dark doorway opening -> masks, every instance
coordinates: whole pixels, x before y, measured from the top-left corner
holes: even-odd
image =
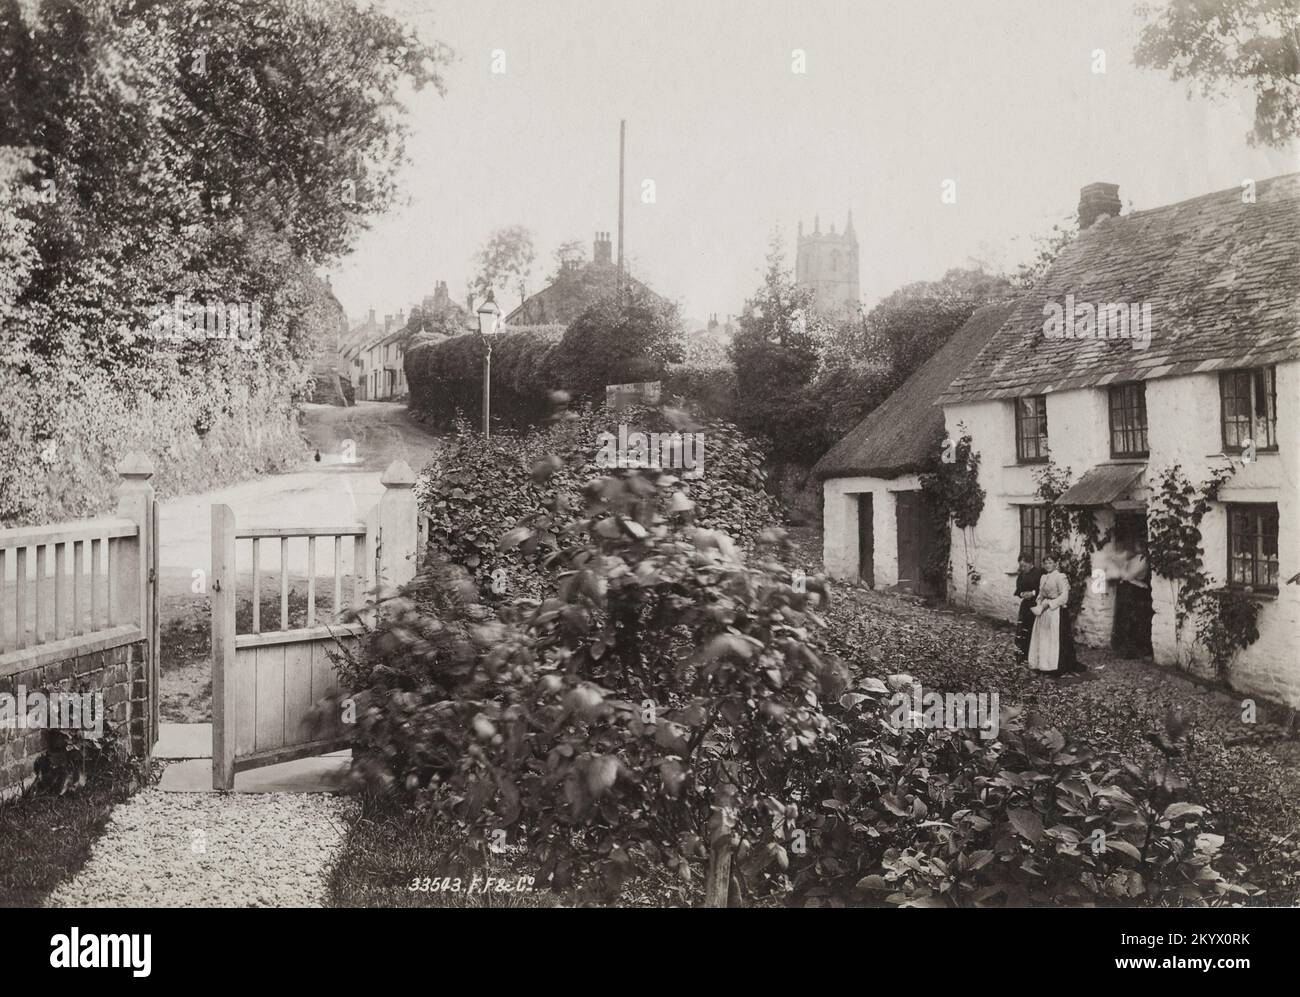
[[[934,539],[930,516],[919,490],[895,492],[898,557],[898,588],[920,595],[929,594],[929,587],[922,572],[931,551]]]
[[[1145,512],[1122,512],[1116,514],[1114,544],[1119,575],[1115,595],[1111,648],[1124,657],[1143,657],[1152,655],[1151,624],[1153,615],[1147,543],[1147,522]]]
[[[870,492],[857,495],[858,531],[859,577],[869,586],[874,588],[874,541],[873,496]]]

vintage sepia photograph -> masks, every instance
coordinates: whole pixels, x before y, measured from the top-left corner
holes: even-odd
[[[1268,0],[0,0],[0,907],[45,909],[35,963],[148,977],[171,908],[1109,908],[1094,969],[1251,969],[1245,909],[1300,905],[1300,3]],[[127,908],[117,936],[70,912]],[[1059,921],[1025,922],[1024,941],[1063,939]],[[1169,908],[1235,909],[1193,921]]]

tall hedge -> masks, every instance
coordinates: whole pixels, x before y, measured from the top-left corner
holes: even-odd
[[[438,428],[451,429],[459,412],[477,426],[481,410],[484,351],[482,337],[468,333],[437,343],[417,345],[406,353],[404,364],[411,406]],[[549,383],[543,375],[565,329],[558,326],[515,327],[493,340],[491,378],[491,414],[494,427],[523,428],[543,421],[550,411],[550,391],[560,385]]]

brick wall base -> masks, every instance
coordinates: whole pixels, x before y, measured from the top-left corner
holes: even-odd
[[[10,673],[0,677],[0,692],[16,696],[20,685],[30,695],[37,692],[47,695],[60,692],[103,692],[106,722],[118,733],[122,754],[142,756],[148,753],[150,711],[147,693],[148,659],[147,642],[138,641]],[[11,728],[0,726],[0,792],[20,784],[33,774],[36,758],[46,750],[48,734],[45,729]]]

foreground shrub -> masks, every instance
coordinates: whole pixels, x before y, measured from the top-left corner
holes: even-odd
[[[793,877],[805,901],[816,904],[835,898],[902,906],[1169,905],[1221,903],[1246,898],[1254,889],[1231,883],[1212,866],[1225,838],[1212,832],[1206,808],[1180,800],[1187,786],[1165,765],[1152,768],[1070,745],[1057,729],[1024,729],[1016,710],[1002,714],[998,739],[983,739],[975,731],[898,729],[880,706],[887,687],[876,678],[861,679],[840,704],[848,708],[839,717],[852,732],[854,756],[846,779],[836,779],[810,819],[810,836],[816,843]],[[911,678],[891,675],[888,686],[911,695]]]
[[[762,535],[747,556],[723,532],[695,527],[680,479],[654,470],[619,470],[585,483],[578,517],[558,527],[549,508],[525,516],[500,539],[501,549],[538,549],[555,586],[545,599],[516,598],[487,607],[465,568],[445,564],[419,589],[388,601],[356,674],[369,685],[359,701],[353,777],[410,805],[432,809],[464,831],[449,862],[478,867],[502,841],[522,845],[542,884],[598,902],[613,899],[631,878],[667,869],[682,883],[683,897],[702,880],[705,902],[716,906],[793,890],[807,902],[861,900],[910,905],[1222,902],[1248,892],[1227,882],[1211,865],[1222,839],[1203,830],[1204,809],[1178,801],[1178,780],[1070,749],[1056,731],[1020,732],[1009,714],[1000,740],[968,732],[917,730],[895,725],[880,678],[852,676],[823,640],[823,584],[786,570],[779,536]],[[556,471],[547,463],[536,472],[540,486]]]

